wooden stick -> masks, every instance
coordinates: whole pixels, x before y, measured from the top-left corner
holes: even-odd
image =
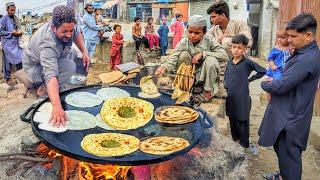
[[[45,158],[32,157],[24,155],[12,155],[10,156],[0,157],[0,163],[1,161],[14,160],[23,160],[27,161],[40,162],[49,162],[53,160]]]
[[[41,155],[37,152],[27,151],[26,152],[22,152],[12,153],[6,153],[0,154],[0,158],[3,157],[9,156],[24,155]]]
[[[34,162],[26,161],[24,162],[17,164],[19,165],[14,166],[10,169],[6,171],[6,173],[8,176],[12,176],[16,174],[18,173],[16,172],[18,172],[26,166],[27,166],[33,163]]]
[[[26,178],[29,174],[39,166],[43,163],[41,162],[39,163],[33,163],[33,165],[27,170],[22,174],[22,177]]]

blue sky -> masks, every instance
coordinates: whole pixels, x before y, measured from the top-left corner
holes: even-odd
[[[29,9],[37,7],[44,5],[49,4],[58,0],[12,0],[15,1],[17,9],[21,9],[19,10],[25,9]],[[0,10],[1,14],[5,14],[6,13],[5,6],[6,2],[13,1],[11,0],[0,0]],[[50,7],[39,10],[32,12],[35,13],[41,14],[44,12],[52,12],[52,11],[54,7],[55,6]],[[66,1],[62,3],[59,4],[66,4]],[[26,12],[22,13],[25,14],[25,13]]]

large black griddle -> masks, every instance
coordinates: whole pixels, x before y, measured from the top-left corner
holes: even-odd
[[[146,125],[135,130],[120,131],[116,130],[112,131],[105,130],[98,127],[92,129],[77,131],[71,130],[61,133],[55,133],[42,130],[38,128],[38,123],[33,121],[33,116],[41,105],[49,101],[48,98],[39,103],[30,107],[27,111],[23,113],[20,117],[22,121],[31,122],[33,133],[44,143],[51,148],[62,154],[81,161],[99,164],[112,164],[128,166],[143,165],[157,163],[175,158],[176,157],[184,154],[191,150],[199,141],[202,135],[204,128],[209,128],[213,127],[213,119],[201,108],[197,109],[200,114],[199,118],[194,122],[182,125],[169,125],[157,123],[154,118]],[[144,153],[139,150],[131,154],[118,157],[101,157],[90,154],[86,152],[81,148],[80,144],[82,140],[86,135],[100,133],[104,133],[107,132],[113,132],[126,134],[135,136],[141,140],[160,135],[165,135],[179,137],[189,140],[190,146],[180,151],[167,155],[152,155]],[[80,110],[88,112],[96,116],[100,111],[102,104],[98,106],[90,108],[78,108],[66,104],[64,100],[67,95],[74,92],[86,92],[95,93],[102,87],[99,85],[95,85],[91,86],[87,86],[73,89],[60,93],[62,104],[64,110]],[[150,102],[155,106],[155,109],[162,106],[170,105],[174,105],[175,101],[171,99],[171,94],[165,93],[162,92],[160,98],[150,99],[143,99]],[[132,97],[137,97],[141,99],[138,95],[140,88],[135,86],[115,86],[129,92]]]

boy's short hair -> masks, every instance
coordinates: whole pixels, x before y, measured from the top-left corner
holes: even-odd
[[[183,15],[181,14],[177,14],[176,17],[177,20],[179,17],[183,17]]]
[[[153,20],[153,17],[149,16],[147,19],[147,23],[148,22],[151,20]]]
[[[138,22],[136,21],[141,20],[141,18],[139,17],[135,17],[134,20],[134,22]]]
[[[121,25],[117,24],[114,24],[113,29],[115,31],[117,27],[120,27],[121,29]]]
[[[249,41],[249,40],[245,35],[241,34],[237,35],[233,37],[231,42],[234,44],[241,44],[245,46],[247,46]]]
[[[314,16],[310,13],[301,13],[292,19],[288,24],[286,28],[286,30],[295,30],[300,33],[304,33],[308,31],[310,31],[314,34],[312,35],[316,35],[317,27],[317,22]]]
[[[220,15],[222,14],[226,14],[225,15],[229,20],[229,8],[227,3],[223,1],[219,2],[217,2],[210,6],[207,10],[207,14],[209,15],[213,12]]]

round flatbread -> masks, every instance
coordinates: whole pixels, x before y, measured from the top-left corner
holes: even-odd
[[[43,130],[57,133],[65,132],[67,130],[66,126],[62,127],[63,126],[57,127],[53,127],[50,123],[46,122],[44,123],[40,123],[38,126],[38,128]]]
[[[100,114],[97,114],[95,120],[95,122],[96,126],[97,126],[103,129],[108,130],[116,130],[106,124],[102,118]]]
[[[94,128],[96,126],[95,122],[96,117],[93,115],[89,113],[84,111],[71,110],[69,111],[65,111],[67,118],[66,125],[67,129],[72,130],[81,130]]]
[[[155,117],[156,121],[163,123],[174,124],[183,124],[192,122],[198,119],[199,115],[199,113],[195,110],[191,108],[184,106],[163,106],[165,107],[161,107],[156,110]]]
[[[86,92],[75,92],[66,96],[65,101],[68,104],[75,107],[85,108],[88,107],[92,107],[100,105],[103,102],[101,98],[98,96],[94,94]]]
[[[131,97],[125,97],[121,98],[117,98],[111,99],[105,102],[102,108],[100,113],[103,120],[111,127],[117,130],[123,130],[136,129],[145,125],[152,119],[153,115],[154,106],[149,102],[139,99]]]
[[[160,97],[162,95],[160,93],[154,94],[153,95],[147,94],[143,92],[139,92],[138,95],[139,97],[147,99],[156,98]]]
[[[51,114],[53,109],[53,107],[51,103],[52,102],[47,102],[43,104],[38,108],[38,110],[36,111],[42,112],[46,112]]]
[[[158,155],[165,155],[169,154],[182,150],[186,148],[190,145],[188,141],[182,138],[165,136],[159,136],[157,137],[153,137],[141,142],[140,149],[142,151],[145,153],[149,154]]]
[[[41,123],[48,123],[51,117],[51,111],[50,113],[46,112],[36,112],[34,115],[33,120],[34,122]]]
[[[122,97],[130,97],[130,94],[126,91],[116,87],[110,87],[108,88],[104,88],[100,89],[97,91],[97,95],[103,100],[105,101],[113,98]]]
[[[99,156],[111,157],[114,156],[121,156],[132,153],[139,149],[140,141],[138,138],[129,135],[116,133],[102,133],[100,134],[91,134],[84,137],[81,143],[81,147],[87,152],[94,155]]]

